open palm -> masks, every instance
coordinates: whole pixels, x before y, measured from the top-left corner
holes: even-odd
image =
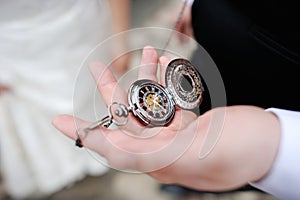
[[[135,170],[147,173],[159,181],[166,183],[176,183],[197,189],[203,189],[216,191],[232,189],[243,185],[250,181],[258,180],[265,175],[272,165],[280,139],[279,123],[276,117],[260,108],[249,106],[233,106],[216,108],[198,117],[192,112],[180,109],[176,109],[175,117],[169,125],[164,127],[145,127],[131,113],[127,124],[116,129],[109,129],[102,127],[92,130],[83,138],[83,145],[87,148],[91,149],[106,158],[110,166],[122,170]],[[127,105],[127,94],[120,86],[108,68],[100,62],[95,62],[89,66],[92,74],[97,83],[98,89],[107,105],[115,101]],[[158,81],[156,77],[159,62],[160,66],[160,79],[164,80],[166,67],[170,60],[164,56],[159,58],[156,51],[151,47],[144,47],[139,74],[139,79],[146,79]],[[91,123],[66,115],[60,115],[53,120],[54,126],[67,136],[75,140],[77,136],[77,132],[88,126]],[[202,158],[199,154],[205,146],[206,141],[214,135],[219,136],[214,138],[209,154]]]

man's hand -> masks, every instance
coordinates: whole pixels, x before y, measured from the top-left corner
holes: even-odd
[[[257,181],[267,174],[270,169],[275,158],[280,139],[280,128],[278,120],[274,115],[259,108],[251,106],[236,106],[232,107],[220,107],[207,112],[199,117],[189,111],[177,109],[173,120],[167,127],[147,127],[142,125],[130,113],[127,125],[112,130],[101,127],[89,132],[83,140],[83,145],[87,148],[91,149],[106,158],[111,166],[118,169],[129,169],[144,172],[163,183],[174,183],[197,189],[216,191],[222,191],[237,188],[251,181]],[[97,83],[98,89],[107,105],[115,101],[127,104],[127,93],[123,90],[107,67],[98,62],[90,65],[90,70]],[[164,77],[166,67],[169,62],[167,57],[158,58],[157,52],[151,47],[144,47],[138,79],[149,79],[157,82],[156,74],[158,69],[158,62],[160,65],[160,76]],[[87,126],[91,123],[66,115],[59,115],[53,121],[54,126],[67,136],[74,140],[78,137],[75,132]],[[204,157],[200,155],[206,147],[208,150]],[[210,141],[211,137],[215,140]]]

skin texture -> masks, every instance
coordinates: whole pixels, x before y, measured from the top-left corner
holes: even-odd
[[[108,163],[113,167],[122,170],[131,169],[147,173],[158,181],[164,183],[174,183],[197,189],[213,191],[224,191],[239,187],[249,182],[258,181],[266,175],[272,166],[276,155],[280,140],[280,125],[277,118],[271,113],[257,107],[248,106],[218,107],[197,117],[194,113],[177,108],[174,120],[166,127],[145,127],[130,114],[128,124],[117,129],[112,130],[101,127],[89,132],[83,139],[83,145],[108,159]],[[116,101],[127,104],[127,93],[121,88],[111,72],[99,61],[88,66],[97,83],[98,88],[106,104]],[[147,78],[156,81],[156,72],[160,63],[161,77],[164,77],[164,72],[170,60],[166,57],[159,58],[157,53],[152,47],[148,46],[143,49],[139,79]],[[81,128],[87,126],[91,123],[66,115],[59,115],[53,121],[53,125],[64,134],[75,141],[76,131]],[[212,134],[218,134],[215,144],[206,156],[200,158],[199,153],[204,146],[206,139]],[[157,152],[154,157],[146,157]],[[188,145],[185,143],[189,139]]]

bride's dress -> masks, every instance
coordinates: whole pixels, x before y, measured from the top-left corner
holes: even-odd
[[[6,189],[13,197],[18,198],[47,195],[57,191],[77,180],[81,179],[88,174],[99,175],[106,172],[107,168],[94,159],[85,151],[76,147],[73,142],[57,131],[51,124],[51,120],[58,114],[66,113],[73,114],[73,87],[80,65],[91,49],[98,43],[105,39],[109,33],[109,9],[106,1],[102,0],[53,0],[49,1],[33,0],[28,1],[18,0],[2,0],[0,8],[0,83],[9,87],[11,91],[0,94],[0,168]],[[86,76],[81,74],[81,87],[76,88],[76,93],[82,95],[76,98],[76,114],[83,114],[86,120],[87,116],[84,110],[87,100],[92,98],[93,90],[86,90],[90,87],[94,87],[90,76],[87,72]]]

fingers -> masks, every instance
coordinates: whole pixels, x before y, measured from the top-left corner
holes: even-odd
[[[112,65],[112,70],[114,73],[115,74],[120,77],[121,76],[128,70],[128,65],[130,58],[130,54],[125,54],[119,57],[120,58],[115,59],[111,65]]]
[[[120,147],[128,144],[130,140],[128,140],[129,137],[118,130],[111,130],[101,127],[97,129],[90,131],[86,134],[82,132],[83,128],[88,126],[88,123],[78,119],[72,117],[67,115],[60,115],[55,118],[52,123],[55,127],[65,135],[69,137],[74,140],[76,140],[78,136],[77,136],[76,132],[78,133],[82,141],[83,146],[87,148],[92,150],[102,156],[106,158],[108,162],[112,167],[120,169],[135,169],[135,157],[125,151]]]
[[[97,152],[103,156],[106,152],[106,143],[105,135],[106,132],[106,134],[113,131],[105,128],[105,133],[104,133],[102,129],[100,132],[100,129],[95,129],[95,131],[91,131],[87,134],[83,132],[83,128],[88,127],[89,123],[74,117],[67,115],[60,115],[56,117],[55,117],[52,123],[54,126],[56,128],[65,135],[73,140],[76,140],[79,136],[83,143],[83,146],[93,150]]]
[[[150,46],[146,46],[143,50],[141,64],[139,72],[139,79],[149,79],[155,81],[157,81],[157,76],[156,78],[157,72],[158,54],[154,48]]]
[[[165,75],[166,69],[170,61],[170,59],[168,57],[164,56],[163,56],[159,58],[160,68],[160,76],[161,84],[164,86],[166,86],[165,79]]]
[[[130,136],[119,130],[110,130],[102,127],[92,130],[87,133],[83,133],[83,128],[87,127],[89,123],[85,122],[81,120],[68,115],[60,115],[55,118],[52,123],[55,127],[65,135],[74,140],[78,139],[76,132],[77,132],[82,140],[83,146],[94,151],[100,155],[106,158],[110,165],[115,168],[122,169],[126,169],[145,170],[143,163],[141,166],[137,165],[137,160],[140,160],[140,153],[148,152],[148,151],[152,152],[152,148],[153,150],[160,149],[160,146],[153,146],[161,143],[153,142],[135,137]]]
[[[76,132],[76,126],[73,117],[68,115],[59,115],[53,119],[52,123],[54,126],[56,128],[63,133],[63,134],[72,139],[75,140],[77,136],[76,135],[75,130]]]
[[[116,79],[112,73],[105,65],[100,62],[94,62],[89,64],[89,68],[95,81],[96,81],[98,89],[106,105],[108,105],[115,101],[126,104],[127,102],[127,95],[125,91],[121,88]],[[160,70],[160,77],[164,86],[164,81],[165,71],[168,64],[170,60],[166,57],[162,57],[158,59],[158,55],[155,49],[150,46],[146,46],[143,50],[141,65],[139,72],[139,79],[149,79],[157,82],[157,67],[158,60],[161,65]]]
[[[101,95],[104,102],[107,106],[113,102],[116,102],[121,103],[125,105],[128,105],[127,94],[123,89],[118,83],[118,82],[112,73],[105,65],[100,62],[93,62],[89,64],[89,68],[93,77],[96,82],[99,91]],[[125,126],[121,126],[123,127],[121,128],[129,131],[136,132],[137,132],[144,128],[136,121],[132,115],[130,115],[130,118]],[[145,62],[148,62],[150,60],[146,55],[146,59]]]
[[[89,68],[95,81],[96,81],[98,89],[106,105],[108,105],[115,101],[119,102],[120,103],[127,104],[127,94],[120,86],[112,73],[105,65],[100,62],[94,62],[89,64]]]

